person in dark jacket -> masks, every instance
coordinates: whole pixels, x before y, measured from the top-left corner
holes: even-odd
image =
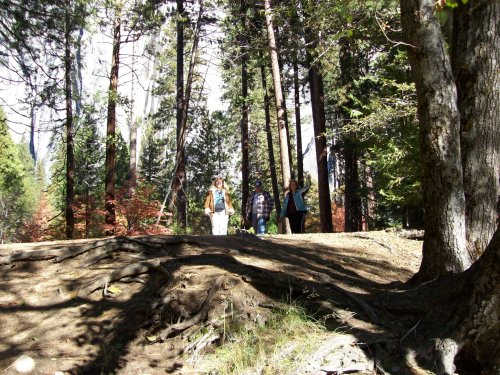
[[[288,187],[285,191],[285,196],[280,215],[280,218],[288,217],[292,233],[304,233],[305,229],[304,223],[307,210],[304,200],[304,196],[310,188],[311,183],[310,180],[310,174],[307,177],[307,183],[305,187],[299,188],[298,182],[294,179],[291,179]]]
[[[274,201],[270,194],[262,189],[262,180],[255,180],[255,190],[250,195],[246,202],[245,217],[251,223],[254,230],[257,235],[265,234],[266,230],[266,223],[269,219],[274,207]]]

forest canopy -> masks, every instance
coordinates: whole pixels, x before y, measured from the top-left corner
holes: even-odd
[[[21,6],[17,1],[4,1],[1,13],[6,21],[0,42],[6,51],[1,60],[2,107],[7,114],[5,124],[29,152],[38,171],[46,170],[45,186],[38,186],[39,213],[10,213],[19,217],[1,242],[69,237],[79,238],[100,236],[106,233],[207,233],[209,222],[203,214],[203,197],[214,176],[224,176],[231,187],[238,214],[231,218],[230,227],[233,232],[246,225],[240,212],[255,179],[262,179],[276,201],[281,201],[288,178],[295,177],[304,185],[304,171],[313,174],[314,187],[308,197],[308,231],[347,231],[388,227],[422,228],[423,218],[415,90],[404,44],[396,41],[401,38],[398,3],[387,1],[368,2],[361,12],[355,1],[338,4],[303,1],[299,9],[287,0],[273,4],[274,23],[282,104],[276,103],[276,86],[268,53],[265,8],[260,2],[110,2],[66,1],[64,8],[49,0]],[[269,231],[278,232],[278,216],[273,216]],[[130,209],[141,209],[141,217],[130,218]],[[310,95],[319,82],[323,93],[319,96]],[[286,135],[278,134],[283,122]],[[285,152],[289,161],[281,165]],[[3,95],[15,90],[16,96]],[[314,83],[308,76],[314,71]],[[25,233],[27,224],[33,233]],[[283,111],[281,118],[272,114]]]

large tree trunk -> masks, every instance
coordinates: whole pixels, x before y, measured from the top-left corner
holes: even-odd
[[[81,51],[82,47],[82,41],[84,33],[84,28],[79,26],[78,34],[77,38],[75,42],[76,47],[75,54],[75,64],[72,70],[72,86],[73,88],[72,97],[75,104],[75,108],[74,111],[77,118],[81,117],[83,106],[83,101],[82,92],[83,88],[82,79],[82,55]]]
[[[482,256],[467,271],[457,274],[452,274],[424,284],[417,288],[387,296],[386,302],[392,299],[392,303],[384,303],[386,309],[397,311],[404,306],[413,306],[411,310],[418,320],[415,331],[406,339],[402,339],[400,344],[405,354],[405,364],[409,369],[411,374],[424,374],[426,369],[438,374],[454,374],[456,365],[473,369],[473,374],[497,375],[500,368],[500,342],[498,338],[500,334],[500,281],[500,226]]]
[[[300,97],[300,88],[298,67],[297,56],[296,52],[293,63],[293,71],[294,93],[295,118],[296,138],[297,162],[297,177],[299,186],[304,186],[304,179],[303,158],[301,126]]]
[[[288,142],[284,115],[285,117],[283,93],[281,89],[281,81],[276,43],[274,33],[270,0],[264,0],[266,24],[269,42],[269,51],[271,58],[271,64],[275,96],[275,102],[277,114],[278,131],[280,147],[280,155],[282,179],[282,185],[284,191],[287,188],[291,175],[289,159],[289,146]],[[288,231],[288,224],[287,226],[287,233]]]
[[[331,200],[329,187],[328,168],[328,154],[326,138],[326,125],[324,103],[323,80],[319,70],[318,62],[313,63],[313,59],[309,49],[307,52],[309,72],[309,81],[311,96],[311,100],[315,140],[316,158],[318,173],[318,192],[319,198],[320,226],[321,232],[326,233],[333,232],[333,224],[331,208]]]
[[[283,60],[278,52],[279,45],[280,41],[279,28],[275,27],[274,28],[276,44],[276,51],[278,59],[278,64],[280,73],[281,91],[283,94],[283,102],[284,118],[287,140],[288,146],[289,144],[288,151],[288,158],[290,166],[291,173],[291,177],[294,178],[296,177],[293,171],[293,161],[292,150],[288,114],[286,103],[286,89],[284,84],[285,80],[284,70],[283,65]]]
[[[266,78],[265,67],[262,62],[260,67],[261,73],[262,86],[264,93],[264,100],[265,122],[265,131],[266,131],[270,169],[273,195],[277,217],[279,217],[281,209],[281,205],[280,198],[277,176],[274,152],[273,140],[271,128],[270,105],[270,100],[267,89],[267,82]],[[260,61],[264,61],[262,57],[262,53],[259,52]]]
[[[368,231],[370,230],[374,230],[376,226],[375,214],[376,212],[376,202],[374,186],[373,179],[373,171],[371,167],[367,164],[363,164],[364,174],[364,184],[366,188],[366,192],[365,215],[365,226],[363,229]]]
[[[247,6],[245,0],[241,0],[240,8],[241,10],[241,19],[243,31],[240,38],[241,78],[242,101],[241,136],[242,158],[241,176],[242,180],[242,198],[241,203],[242,217],[245,217],[245,212],[246,204],[249,194],[249,177],[250,173],[249,160],[249,116],[248,93],[248,68],[247,64],[248,56],[246,51],[248,46],[247,44],[246,35],[247,30],[246,15]]]
[[[72,101],[71,62],[71,0],[66,0],[65,18],[65,84],[66,106],[66,205],[65,209],[66,229],[66,239],[73,239],[75,221],[73,205],[74,205],[74,169],[75,165],[74,157],[73,124]]]
[[[358,164],[358,159],[354,142],[348,136],[344,138],[343,154],[345,165],[345,201],[344,205],[345,209],[345,232],[356,232],[362,230],[362,204],[360,194],[360,182]]]
[[[489,242],[495,230],[498,215],[497,206],[500,190],[500,127],[498,122],[500,118],[500,73],[499,65],[500,57],[500,1],[469,0],[466,5],[460,5],[454,10],[453,23],[452,62],[457,88],[461,127],[461,146],[464,184],[467,249],[470,257],[474,260],[478,258]]]
[[[106,227],[105,231],[107,235],[114,235],[115,231],[116,221],[115,206],[116,208],[115,197],[115,170],[116,148],[116,109],[119,63],[121,18],[117,15],[114,22],[113,48],[112,53],[112,62],[110,78],[110,84],[108,94],[108,110],[106,136],[105,182],[105,210],[106,208],[105,221]]]
[[[176,54],[177,58],[176,71],[176,84],[177,96],[176,100],[177,104],[176,119],[177,124],[176,131],[177,150],[176,159],[176,167],[174,173],[174,179],[172,185],[172,197],[169,209],[172,213],[176,207],[177,213],[177,223],[185,228],[187,219],[185,209],[186,208],[184,191],[185,185],[185,146],[182,138],[183,132],[183,123],[184,111],[186,103],[186,99],[184,95],[184,25],[185,21],[184,4],[184,0],[177,0],[177,35]]]
[[[500,335],[500,243],[500,225],[480,258],[464,275],[464,285],[471,290],[465,296],[468,300],[462,305],[466,310],[466,318],[463,324],[459,324],[457,340],[462,348],[470,353],[474,353],[482,366],[484,374],[498,374],[500,370],[500,343],[498,339]]]
[[[185,194],[187,181],[185,167],[185,147],[187,132],[187,125],[189,105],[192,85],[197,57],[199,38],[204,10],[203,1],[200,1],[199,8],[199,12],[194,35],[193,36],[193,43],[191,51],[191,55],[185,92],[181,104],[180,118],[177,118],[177,142],[176,165],[174,172],[174,177],[172,182],[171,199],[168,209],[172,212],[175,206],[177,209],[177,222],[181,227],[185,228],[187,224],[187,211],[186,198]],[[181,72],[178,65],[177,72],[179,81]],[[178,0],[178,6],[182,6],[183,0]],[[180,58],[178,54],[178,64]],[[181,41],[178,38],[178,43]]]
[[[134,75],[132,75],[131,87],[131,91],[130,95],[131,99],[131,103],[129,123],[129,183],[131,189],[135,189],[137,182],[137,132],[138,128],[135,113],[135,102],[134,98],[135,92]],[[132,71],[135,71],[135,41],[133,42],[132,63]]]
[[[344,193],[345,209],[345,231],[350,232],[362,231],[362,212],[361,185],[359,169],[359,152],[356,147],[357,143],[356,137],[349,132],[345,132],[348,134],[343,134],[343,149],[342,147],[345,171],[345,189]],[[360,58],[353,53],[350,40],[346,38],[342,38],[340,42],[341,46],[339,55],[340,73],[340,78],[343,85],[349,87],[353,81],[359,78],[359,74],[356,70],[357,59]],[[342,119],[342,126],[349,124],[351,120],[349,111],[342,109],[340,115]],[[344,105],[348,107],[353,105],[352,100],[348,99]]]
[[[308,71],[308,78],[310,89],[311,102],[315,141],[316,159],[318,174],[318,188],[320,219],[320,228],[321,232],[326,233],[333,232],[333,223],[331,205],[331,200],[329,186],[328,157],[328,151],[326,139],[326,124],[323,82],[323,78],[321,74],[321,66],[319,61],[315,59],[318,36],[309,28],[305,29],[305,40],[307,44],[306,53],[306,59]],[[307,17],[307,10],[304,10],[304,16]],[[312,6],[316,6],[314,0]]]
[[[465,248],[465,202],[462,181],[462,169],[460,161],[460,122],[456,99],[456,90],[449,60],[440,26],[434,15],[435,2],[431,0],[400,0],[403,31],[410,45],[409,54],[412,71],[416,85],[420,131],[420,144],[424,171],[423,182],[425,221],[425,229],[422,264],[414,280],[421,281],[432,279],[450,272],[460,272],[471,266],[471,260]]]

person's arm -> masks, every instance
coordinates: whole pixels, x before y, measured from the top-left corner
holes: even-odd
[[[245,218],[249,219],[248,218],[249,214],[251,214],[252,205],[253,197],[253,193],[250,193],[249,198],[248,196],[247,201],[245,207]]]
[[[267,222],[269,220],[274,206],[274,202],[269,193],[270,192],[265,191],[263,194],[264,196],[264,209],[265,207],[264,214],[264,218]]]
[[[283,201],[283,206],[282,204],[280,215],[280,219],[286,216],[286,211],[288,200],[288,194],[286,194]]]
[[[273,197],[268,193],[269,209],[270,214],[273,211],[275,204]]]
[[[235,212],[235,211],[232,205],[231,197],[228,191],[226,189],[225,193],[226,201],[227,212],[230,216],[234,214]]]
[[[301,195],[305,195],[307,193],[311,186],[311,176],[308,172],[306,175],[306,185],[303,187],[299,189],[301,194]]]
[[[211,191],[209,190],[207,194],[205,199],[204,210],[206,215],[210,215],[212,211],[211,210],[210,204],[211,198]]]

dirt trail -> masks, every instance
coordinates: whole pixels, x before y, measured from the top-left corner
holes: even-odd
[[[402,336],[411,322],[398,322],[371,303],[388,290],[396,290],[417,271],[421,257],[421,241],[404,239],[393,232],[380,231],[348,234],[308,234],[288,236],[280,235],[257,237],[251,235],[225,236],[141,237],[99,247],[94,246],[96,240],[31,244],[0,245],[0,264],[2,281],[0,287],[0,373],[16,374],[14,361],[24,354],[35,360],[33,374],[196,374],[200,372],[204,348],[219,344],[217,329],[230,312],[232,318],[254,324],[264,324],[273,307],[279,307],[284,301],[303,301],[312,313],[324,318],[324,324],[331,330],[324,333],[323,345],[318,346],[305,361],[297,362],[296,371],[303,374],[357,366],[360,373],[370,373],[364,366],[371,358],[356,343],[376,342]],[[53,258],[71,247],[73,256],[57,263]],[[213,326],[214,335],[196,343],[201,331]],[[19,260],[20,254],[44,255],[45,260]],[[83,248],[88,250],[75,256],[74,250]],[[327,348],[338,348],[336,356]],[[344,334],[339,338],[339,326]]]

